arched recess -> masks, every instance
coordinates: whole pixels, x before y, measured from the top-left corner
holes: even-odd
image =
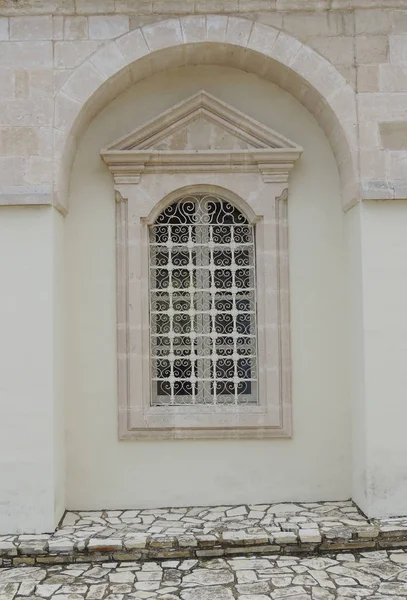
[[[126,89],[141,79],[160,71],[185,65],[212,64],[233,67],[253,73],[276,84],[291,94],[312,113],[329,140],[335,156],[340,175],[343,209],[348,209],[358,201],[358,180],[357,122],[355,92],[333,65],[310,48],[287,34],[272,27],[241,18],[215,15],[203,16],[191,16],[167,20],[136,29],[106,44],[87,59],[71,74],[56,96],[55,109],[55,149],[54,204],[64,212],[68,212],[69,179],[78,141],[94,116],[106,105]]]

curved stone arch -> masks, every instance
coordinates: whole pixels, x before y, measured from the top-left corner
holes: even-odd
[[[343,208],[348,209],[358,201],[358,158],[356,102],[354,90],[332,64],[312,49],[286,33],[275,28],[242,18],[214,15],[180,17],[159,22],[133,30],[108,43],[93,54],[73,72],[56,95],[54,120],[55,144],[54,203],[65,213],[68,209],[69,183],[70,173],[79,139],[96,114],[123,91],[141,79],[165,69],[194,64],[214,64],[233,67],[253,73],[271,81],[290,93],[313,114],[329,140],[336,159],[341,181]]]
[[[146,220],[147,225],[153,225],[160,214],[169,206],[184,196],[193,195],[205,194],[217,196],[230,203],[236,207],[251,224],[255,224],[259,218],[245,200],[244,200],[236,193],[222,186],[210,184],[200,184],[179,188],[169,193],[156,204],[150,212]]]

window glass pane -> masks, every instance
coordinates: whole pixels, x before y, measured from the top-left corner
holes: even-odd
[[[254,230],[245,217],[236,207],[221,198],[205,195],[183,197],[165,209],[150,229],[150,317],[152,385],[152,405],[210,404],[240,404],[257,402],[257,347]]]

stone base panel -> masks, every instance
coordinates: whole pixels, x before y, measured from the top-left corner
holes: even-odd
[[[252,505],[133,510],[67,511],[55,533],[31,535],[24,534],[0,536],[0,566],[46,564],[115,560],[120,561],[149,560],[175,558],[202,558],[254,554],[279,554],[283,555],[310,554],[333,551],[377,550],[407,547],[407,517],[382,520],[368,520],[352,501],[312,503]]]

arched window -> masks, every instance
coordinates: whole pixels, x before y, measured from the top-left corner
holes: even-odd
[[[257,357],[255,231],[241,211],[227,201],[214,195],[197,194],[182,197],[168,207],[159,215],[149,231],[150,301],[150,340],[152,393],[151,398],[152,405],[216,405],[257,404]]]
[[[116,205],[117,353],[119,435],[121,439],[167,439],[266,438],[291,436],[290,304],[287,203],[289,174],[302,150],[297,144],[202,90],[111,145],[101,153],[114,176]]]

